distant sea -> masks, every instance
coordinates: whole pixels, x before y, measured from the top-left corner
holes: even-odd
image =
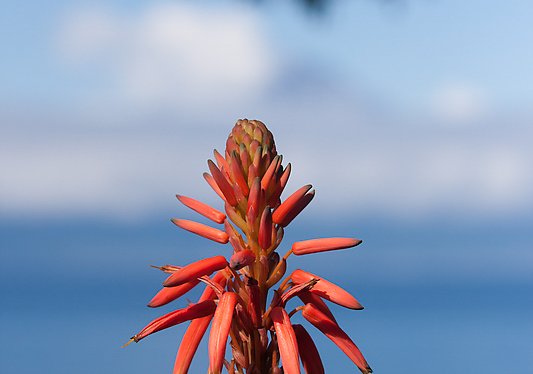
[[[302,221],[286,232],[287,247],[294,240],[325,236],[359,236],[365,240],[361,247],[349,250],[290,259],[291,269],[300,266],[341,285],[355,295],[366,308],[361,311],[351,311],[332,306],[340,324],[359,346],[376,373],[444,373],[532,373],[533,365],[533,263],[531,235],[526,223],[489,223],[466,225],[435,220],[421,225],[410,225],[378,220],[357,224],[359,218],[323,222],[312,227]],[[153,318],[194,300],[198,294],[194,292],[169,306],[156,310],[144,306],[159,288],[164,275],[147,266],[151,264],[185,264],[200,258],[230,252],[230,248],[201,239],[172,227],[168,220],[159,218],[150,221],[133,223],[104,222],[94,219],[14,221],[0,221],[1,258],[0,275],[2,333],[0,337],[0,372],[7,374],[171,373],[175,354],[185,326],[178,326],[121,349],[121,345]],[[326,338],[310,325],[308,331],[314,336],[329,374],[357,372],[355,366]],[[206,345],[203,341],[190,373],[206,373]]]

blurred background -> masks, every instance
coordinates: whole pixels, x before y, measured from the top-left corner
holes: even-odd
[[[286,248],[294,241],[324,236],[354,236],[365,240],[357,249],[291,259],[290,268],[303,267],[346,287],[365,305],[365,311],[334,310],[340,323],[360,347],[376,373],[527,373],[533,365],[533,192],[533,47],[533,4],[526,0],[500,2],[446,0],[272,1],[59,1],[47,2],[32,1],[3,3],[0,19],[0,277],[1,303],[0,372],[5,373],[170,373],[184,326],[164,331],[124,350],[119,347],[150,320],[173,309],[153,310],[145,307],[164,278],[148,264],[185,264],[200,258],[229,252],[229,247],[207,242],[171,225],[170,217],[198,219],[174,199],[177,192],[223,207],[201,177],[214,148],[223,150],[227,135],[238,118],[261,119],[275,135],[278,150],[293,167],[288,193],[309,182],[318,190],[314,201],[286,232]],[[330,373],[356,372],[355,367],[333,344],[310,327]],[[190,369],[194,374],[207,371],[205,341]]]

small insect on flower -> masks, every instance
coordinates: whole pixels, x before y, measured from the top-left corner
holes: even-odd
[[[293,318],[300,318],[316,328],[340,348],[363,374],[372,373],[370,367],[357,346],[339,326],[327,304],[331,302],[355,310],[364,308],[349,292],[319,276],[299,269],[286,276],[288,260],[291,254],[320,256],[324,253],[358,246],[362,240],[348,237],[320,238],[294,242],[282,257],[278,252],[283,240],[285,228],[302,212],[315,196],[315,192],[310,184],[303,186],[282,199],[292,168],[290,163],[283,167],[283,157],[278,154],[272,134],[261,121],[243,119],[238,121],[229,134],[224,152],[214,151],[214,160],[208,160],[208,171],[203,175],[208,184],[223,201],[221,211],[191,197],[176,195],[180,203],[213,222],[209,225],[189,220],[173,218],[172,222],[180,228],[221,244],[229,244],[232,250],[222,255],[208,257],[186,265],[152,266],[168,274],[162,286],[147,306],[154,308],[173,303],[182,305],[175,310],[153,320],[131,338],[127,344],[139,341],[154,333],[185,322],[189,323],[178,350],[172,374],[184,374],[188,372],[199,345],[211,324],[208,340],[208,362],[205,366],[209,374],[217,374],[221,372],[259,374],[276,373],[295,374],[303,371],[308,374],[323,374],[325,370],[316,345],[304,326],[293,322]],[[205,289],[196,303],[184,302],[181,298],[200,284]],[[296,301],[303,303],[291,310],[285,308]]]

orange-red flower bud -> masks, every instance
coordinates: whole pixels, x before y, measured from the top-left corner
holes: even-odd
[[[248,174],[247,181],[249,186],[252,187],[252,185],[255,179],[258,178],[259,173],[255,166],[254,167],[253,161],[251,162],[248,168]]]
[[[193,358],[202,338],[206,331],[214,315],[208,315],[208,316],[192,320],[184,335],[178,350],[174,367],[173,374],[186,374],[188,371]],[[216,294],[211,287],[206,287],[199,300],[199,302],[207,300],[211,300],[215,298]],[[216,275],[211,280],[223,287],[226,285],[226,278],[223,271],[214,274]]]
[[[237,295],[232,292],[225,292],[222,296],[216,309],[214,316],[209,338],[208,348],[209,362],[209,374],[216,374],[220,373],[223,365],[227,340],[233,316],[234,309],[237,301]]]
[[[246,179],[245,178],[243,169],[242,169],[240,157],[238,156],[236,152],[233,152],[231,156],[230,163],[230,169],[231,175],[233,179],[238,186],[244,196],[247,197],[249,194],[249,187]]]
[[[180,344],[174,365],[173,374],[184,374],[188,373],[189,368],[195,353],[201,340],[207,329],[214,315],[209,315],[205,317],[192,320],[185,333]]]
[[[255,148],[255,152],[253,155],[252,160],[252,164],[256,172],[259,177],[261,176],[261,165],[263,149],[261,145],[256,146],[258,147],[253,147],[255,142],[257,142],[258,141],[253,141],[252,144],[251,149]]]
[[[281,156],[277,154],[271,162],[268,168],[263,176],[261,180],[261,185],[262,189],[266,191],[268,190],[272,180],[274,177],[276,169],[281,161]]]
[[[291,170],[291,164],[289,163],[283,171],[279,177],[279,180],[276,185],[276,188],[268,200],[268,204],[275,208],[279,205],[279,200],[284,189],[287,183]],[[280,166],[280,171],[281,169],[281,164]]]
[[[323,374],[325,373],[322,361],[319,354],[318,350],[311,337],[307,331],[303,326],[299,324],[295,324],[293,327],[296,337],[298,345],[299,354],[306,374]]]
[[[285,187],[287,183],[290,176],[291,170],[291,163],[288,163],[280,178],[280,186],[282,191]]]
[[[352,309],[363,309],[363,306],[349,293],[340,287],[318,276],[300,269],[296,269],[291,275],[292,281],[297,284],[305,283],[313,279],[320,279],[309,292],[313,293],[321,297],[344,307]]]
[[[192,198],[181,195],[176,195],[177,199],[181,202],[186,206],[202,215],[207,218],[217,223],[223,223],[226,218],[225,214],[210,206],[206,204]]]
[[[148,307],[159,307],[168,303],[182,296],[196,286],[199,282],[198,280],[194,280],[178,286],[172,287],[163,287],[152,299],[148,304]]]
[[[189,307],[171,312],[152,321],[137,334],[132,339],[137,342],[149,335],[159,331],[173,326],[192,319],[204,317],[213,314],[216,308],[216,303],[212,300],[208,300],[187,306]]]
[[[301,255],[321,252],[342,249],[353,247],[359,245],[362,241],[358,239],[352,238],[322,238],[320,239],[315,239],[303,241],[295,242],[292,247],[292,252],[296,255]]]
[[[177,226],[181,228],[196,234],[203,237],[217,242],[222,244],[226,244],[228,242],[229,238],[228,234],[223,231],[214,228],[200,223],[188,220],[182,219],[176,219],[174,218],[170,220]]]
[[[280,206],[274,210],[272,218],[274,222],[284,227],[288,225],[310,202],[314,196],[314,191],[307,192],[313,187],[309,184],[302,187],[292,194],[286,200],[282,202]]]
[[[266,250],[271,246],[272,242],[272,216],[271,211],[268,205],[264,210],[261,217],[258,236],[258,242],[261,248]]]
[[[229,176],[230,170],[230,169],[229,165],[224,157],[215,149],[213,151],[219,170],[226,176]]]
[[[238,152],[242,167],[243,173],[247,173],[249,167],[251,163],[250,155],[244,144],[239,145],[239,150]]]
[[[277,341],[283,365],[284,373],[289,374],[300,374],[300,369],[298,347],[296,336],[289,317],[286,311],[281,307],[274,307],[270,314],[274,327],[276,333]]]
[[[248,199],[247,213],[250,209],[254,209],[255,213],[259,212],[259,209],[262,204],[262,193],[260,180],[257,176],[252,182]]]
[[[202,338],[212,322],[208,343],[209,373],[218,374],[225,367],[228,373],[246,372],[253,373],[261,372],[295,374],[300,372],[300,359],[307,374],[324,374],[324,368],[314,342],[302,325],[291,326],[290,316],[301,309],[304,317],[330,338],[356,363],[363,373],[372,372],[356,346],[338,326],[325,300],[353,309],[363,309],[358,301],[342,288],[303,270],[297,270],[286,277],[287,263],[290,254],[301,255],[342,249],[357,246],[361,240],[349,238],[323,238],[295,242],[282,258],[277,250],[282,242],[285,227],[314,199],[315,192],[310,185],[303,186],[282,202],[281,198],[291,173],[290,162],[284,169],[282,156],[277,154],[273,136],[263,123],[244,119],[238,121],[229,135],[224,152],[214,151],[214,158],[208,161],[209,170],[203,177],[224,202],[224,209],[219,210],[190,197],[175,195],[184,205],[211,220],[224,226],[219,229],[189,220],[171,219],[179,227],[206,238],[224,244],[230,242],[233,250],[229,257],[215,256],[183,266],[168,265],[156,267],[169,275],[148,306],[153,307],[164,305],[183,295],[201,282],[207,284],[197,304],[167,314],[152,321],[130,341],[137,341],[157,331],[191,319],[176,356],[173,374],[186,374]],[[299,297],[305,305],[289,312],[284,309],[293,296]],[[231,350],[225,358],[229,336]],[[279,282],[279,289],[271,289]]]
[[[321,297],[317,295],[306,290],[301,292],[297,295],[304,304],[312,303],[315,306],[329,318],[336,323],[336,320],[333,314],[326,303],[325,303]]]
[[[226,152],[231,152],[235,150],[235,151],[239,149],[239,147],[236,142],[234,138],[230,137],[228,137],[228,138],[226,141]]]
[[[234,192],[232,187],[226,178],[214,163],[210,160],[208,160],[208,166],[212,176],[223,195],[224,196],[224,200],[228,202],[229,204],[233,206],[237,205],[237,200]]]
[[[218,270],[225,268],[229,264],[223,256],[214,256],[214,257],[203,259],[183,267],[172,274],[164,281],[163,285],[166,287],[173,287],[189,282],[206,275],[209,275]]]
[[[205,172],[204,171],[203,176],[206,181],[210,186],[217,194],[221,199],[225,200],[225,196],[224,195],[218,186],[213,178],[209,173]]]
[[[372,371],[359,349],[346,333],[334,322],[331,320],[317,308],[312,304],[306,304],[302,310],[302,314],[306,320],[307,320],[312,324],[331,340],[349,357],[364,374],[372,373]]]

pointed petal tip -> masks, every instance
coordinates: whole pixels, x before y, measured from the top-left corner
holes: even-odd
[[[193,198],[182,195],[177,194],[176,197],[181,203],[190,209],[198,213],[214,222],[219,224],[223,223],[226,218],[226,215],[211,206]]]
[[[191,232],[195,234],[222,244],[228,243],[229,239],[229,235],[225,232],[207,225],[194,221],[172,218],[171,222],[177,226],[183,229]]]
[[[314,190],[309,191],[312,187],[312,184],[307,184],[297,190],[288,197],[273,211],[272,216],[273,222],[285,228],[312,200],[315,194]]]

